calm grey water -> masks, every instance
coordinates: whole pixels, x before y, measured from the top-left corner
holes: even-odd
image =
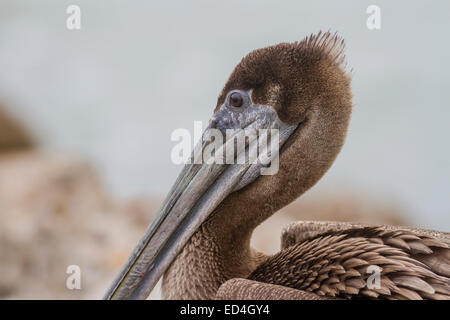
[[[176,128],[193,129],[193,120],[207,120],[211,114],[219,92],[236,63],[250,50],[279,42],[300,40],[309,33],[329,29],[338,31],[346,39],[348,63],[352,69],[355,107],[347,143],[333,168],[311,193],[348,189],[386,199],[405,209],[416,223],[450,231],[450,128],[450,44],[448,40],[450,5],[449,1],[338,1],[207,1],[167,1],[163,2],[98,0],[94,1],[48,1],[1,0],[0,8],[0,100],[25,121],[36,135],[44,148],[81,154],[94,163],[113,192],[120,195],[165,194],[181,168],[170,163],[171,133]],[[66,9],[69,4],[78,4],[82,11],[82,30],[70,31],[66,28]],[[381,30],[371,31],[366,28],[366,7],[375,3],[381,7]]]

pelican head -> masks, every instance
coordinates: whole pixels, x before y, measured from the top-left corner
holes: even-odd
[[[111,299],[142,299],[147,297],[157,282],[168,269],[194,234],[205,225],[213,231],[219,242],[228,243],[238,238],[247,243],[254,228],[277,210],[295,199],[318,181],[333,163],[344,142],[352,107],[349,75],[345,71],[342,40],[336,35],[319,33],[308,37],[300,42],[280,44],[256,50],[247,55],[235,68],[219,96],[212,118],[189,163],[185,166],[163,204],[158,216],[148,229],[104,298]],[[245,161],[198,161],[217,138],[211,139],[211,132],[220,132],[223,138],[215,152],[233,150],[232,159],[241,158]],[[279,143],[279,150],[269,148],[266,159],[259,158],[257,152],[263,140]],[[242,150],[237,149],[235,142],[240,131],[246,133]],[[263,173],[278,156],[278,170],[272,174]],[[256,152],[256,161],[248,161],[249,157]]]

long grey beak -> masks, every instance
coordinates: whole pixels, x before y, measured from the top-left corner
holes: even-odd
[[[236,153],[236,158],[242,157],[243,161],[236,160],[235,164],[200,163],[196,157],[203,154],[209,143],[201,140],[192,158],[191,164],[186,164],[163,204],[157,217],[145,233],[127,262],[105,295],[104,299],[145,299],[193,234],[221,202],[232,192],[241,188],[255,179],[259,174],[259,170],[264,164],[260,162],[250,164],[248,155],[258,151],[258,141],[263,137],[255,135],[253,140],[249,139],[246,144],[245,151]],[[277,117],[273,117],[270,126],[280,128],[280,145],[284,143],[297,126],[281,126]],[[232,136],[222,144],[225,151],[235,147],[236,136]],[[253,122],[244,129],[258,129],[258,122]],[[271,157],[277,156],[272,152]]]

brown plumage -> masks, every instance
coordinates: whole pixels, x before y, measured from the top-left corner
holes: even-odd
[[[420,299],[450,299],[450,236],[443,234],[441,238],[436,238],[425,231],[394,228],[387,226],[366,227],[342,224],[342,230],[331,229],[332,223],[322,224],[329,227],[328,231],[320,232],[315,231],[305,239],[295,242],[295,228],[284,234],[283,245],[285,249],[262,263],[250,275],[247,279],[289,287],[317,294],[319,296],[350,298]],[[379,267],[381,279],[379,287],[371,289],[367,287],[367,281],[372,273],[370,266]],[[304,237],[305,229],[300,227],[300,238]]]
[[[252,90],[252,101],[258,104],[269,105],[275,109],[279,117],[284,123],[291,124],[302,122],[307,115],[307,111],[315,103],[322,105],[336,103],[332,108],[337,107],[344,109],[351,106],[351,94],[349,90],[349,78],[345,71],[344,58],[344,41],[335,35],[328,33],[313,35],[298,43],[282,43],[269,47],[255,50],[242,59],[230,76],[218,99],[216,110],[223,104],[226,94],[233,89]],[[346,110],[342,110],[342,114],[346,114]]]
[[[343,65],[343,41],[336,35],[318,33],[298,43],[285,43],[253,51],[240,62],[232,73],[219,98],[217,107],[223,102],[226,93],[233,89],[252,89],[252,99],[260,104],[273,106],[284,123],[301,123],[292,136],[281,149],[279,172],[275,175],[261,176],[245,188],[231,194],[220,204],[209,218],[194,235],[166,273],[163,280],[163,296],[167,298],[212,298],[221,284],[227,280],[238,277],[246,277],[264,259],[264,255],[254,252],[249,245],[252,232],[261,223],[282,207],[293,201],[317,182],[325,173],[334,161],[344,142],[352,108],[350,78]]]
[[[277,118],[292,130],[280,151],[278,172],[273,175],[260,175],[236,191],[235,184],[244,180],[241,176],[230,175],[237,166],[226,167],[211,186],[207,178],[198,178],[212,175],[216,167],[206,167],[209,175],[191,174],[197,167],[187,166],[169,195],[160,215],[161,219],[144,236],[128,263],[107,294],[107,298],[144,298],[163,272],[163,297],[170,299],[270,299],[375,298],[398,299],[447,299],[449,295],[449,234],[417,229],[403,229],[385,226],[363,226],[355,224],[305,222],[288,227],[283,236],[284,248],[271,258],[250,248],[250,239],[255,228],[277,210],[293,201],[316,183],[332,165],[344,142],[352,108],[350,78],[344,66],[343,41],[336,35],[318,33],[296,43],[284,43],[254,51],[245,57],[234,70],[219,97],[212,126],[221,121],[224,126],[234,119],[241,128],[248,126],[244,112],[258,112],[264,118],[276,111]],[[369,266],[381,267],[381,287],[369,288],[366,284],[369,276],[366,271]],[[240,110],[230,107],[227,100],[237,90],[250,103]],[[178,216],[185,217],[183,223],[177,222],[178,230],[173,230],[166,220],[175,221]],[[196,185],[208,184],[206,191]]]
[[[266,299],[281,298],[308,299],[320,297],[410,299],[447,299],[449,295],[449,260],[448,235],[444,240],[431,236],[418,235],[413,231],[389,231],[384,227],[361,227],[356,225],[345,231],[336,230],[336,224],[303,224],[302,241],[288,243],[293,232],[284,232],[284,249],[270,258],[250,248],[249,241],[254,228],[277,210],[295,199],[314,184],[328,169],[343,144],[351,110],[350,80],[343,65],[343,42],[336,35],[326,34],[309,37],[299,43],[278,45],[254,51],[244,58],[232,73],[219,98],[216,110],[223,103],[226,93],[234,89],[252,89],[252,99],[258,103],[273,106],[282,120],[287,123],[302,123],[302,130],[298,130],[282,149],[278,175],[260,177],[252,184],[240,191],[228,196],[194,235],[164,277],[163,290],[165,298],[208,298],[237,299]],[[364,286],[369,275],[365,272],[370,264],[382,267],[381,288],[371,290]]]

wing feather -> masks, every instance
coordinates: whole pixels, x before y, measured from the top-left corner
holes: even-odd
[[[267,259],[254,270],[248,279],[254,281],[288,287],[326,297],[383,299],[450,299],[450,234],[421,229],[385,226],[371,226],[347,223],[302,222],[287,226],[282,236],[283,249],[277,254]],[[379,268],[378,279],[371,277],[374,273],[374,267]]]

